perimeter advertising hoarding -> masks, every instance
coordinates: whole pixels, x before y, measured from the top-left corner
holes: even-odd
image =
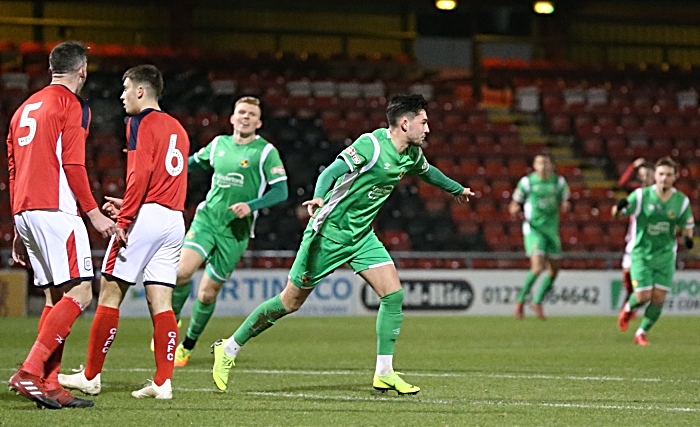
[[[405,292],[404,311],[410,315],[450,314],[455,315],[512,315],[515,301],[526,271],[468,270],[403,270],[399,272]],[[561,272],[552,292],[545,298],[545,310],[548,315],[613,315],[618,312],[624,292],[618,271],[569,270]],[[321,316],[375,315],[380,300],[360,277],[344,268],[331,275],[319,285],[296,315]],[[223,286],[215,311],[216,316],[246,316],[260,303],[282,291],[287,281],[288,270],[238,270]],[[700,272],[694,271],[676,272],[672,291],[668,294],[663,314],[700,315]],[[129,290],[121,310],[121,316],[148,316],[143,287],[138,285]],[[193,289],[182,315],[188,318],[196,293],[196,287],[204,271],[199,271],[193,278]]]

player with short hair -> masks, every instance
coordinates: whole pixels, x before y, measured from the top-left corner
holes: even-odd
[[[635,334],[634,343],[643,346],[649,345],[647,333],[660,317],[666,294],[671,288],[673,276],[675,271],[677,246],[676,237],[676,227],[681,228],[685,246],[691,250],[693,246],[694,220],[689,198],[673,187],[678,171],[677,164],[668,156],[657,161],[654,168],[654,185],[637,189],[625,199],[621,199],[612,209],[613,216],[625,215],[634,216],[636,220],[634,246],[632,250],[631,279],[634,290],[622,309],[618,318],[618,326],[621,331],[627,331],[632,311],[648,302],[642,322]]]
[[[143,275],[143,282],[154,328],[154,343],[156,370],[154,378],[142,389],[132,392],[132,397],[141,398],[172,399],[172,378],[174,353],[177,342],[177,323],[172,307],[172,290],[176,282],[176,272],[185,231],[183,215],[187,182],[187,164],[185,157],[189,150],[189,140],[186,132],[178,121],[160,109],[158,101],[163,89],[163,79],[159,69],[150,65],[140,65],[127,70],[123,77],[124,90],[121,96],[126,113],[131,116],[127,123],[127,168],[126,187],[123,200],[113,199],[103,207],[114,215],[117,211],[117,232],[110,242],[103,263],[99,303],[91,329],[85,369],[73,375],[62,375],[58,378],[65,387],[79,389],[88,394],[98,394],[101,389],[101,373],[107,353],[116,336],[119,317],[119,307],[130,287],[136,284],[138,276]]]
[[[92,195],[85,165],[85,147],[91,116],[89,106],[77,95],[87,78],[87,49],[81,42],[67,41],[56,46],[50,53],[49,62],[52,79],[49,85],[31,96],[18,108],[11,121],[7,140],[10,199],[15,227],[13,246],[13,259],[24,267],[29,263],[34,271],[34,285],[45,289],[46,303],[40,319],[38,336],[26,360],[8,382],[10,389],[34,401],[40,407],[53,409],[94,406],[92,401],[74,397],[58,383],[58,379],[64,344],[73,323],[92,299],[91,283],[94,276],[89,239],[85,225],[80,216],[79,209],[86,213],[92,224],[105,238],[115,233],[115,223],[101,213]]]
[[[638,188],[649,186],[654,183],[654,168],[652,164],[648,162],[643,158],[638,158],[625,169],[618,182],[618,186],[625,189],[630,192]],[[633,292],[630,270],[632,262],[631,253],[634,246],[635,235],[636,233],[634,216],[630,216],[628,230],[625,240],[626,241],[625,252],[622,259],[623,283],[626,291],[626,295],[624,299],[626,301]],[[636,176],[636,180],[632,180],[633,176]]]
[[[175,367],[182,367],[187,364],[197,341],[213,314],[216,304],[216,299],[224,283],[232,273],[247,248],[249,239],[254,237],[254,226],[259,210],[271,207],[286,200],[288,196],[286,172],[278,150],[269,142],[255,133],[262,126],[260,101],[256,97],[245,96],[235,102],[230,121],[233,126],[233,135],[220,135],[188,159],[189,171],[202,170],[213,171],[212,185],[204,202],[199,205],[193,221],[187,233],[178,268],[178,284],[173,293],[173,308],[178,318],[191,290],[191,278],[199,266],[206,260],[205,271],[201,278],[188,329],[184,339],[177,347],[175,354]],[[271,188],[265,193],[267,185]]]
[[[275,324],[277,320],[298,310],[318,283],[346,262],[372,287],[381,299],[376,325],[377,337],[377,359],[373,385],[379,391],[395,390],[400,394],[417,394],[421,388],[405,382],[393,369],[393,356],[403,317],[402,304],[404,293],[392,259],[373,231],[371,225],[379,210],[404,175],[418,175],[426,182],[453,194],[459,202],[467,201],[472,192],[444,175],[428,163],[420,147],[428,133],[427,103],[420,94],[392,97],[387,106],[388,128],[381,128],[363,135],[339,154],[337,159],[321,173],[316,184],[313,200],[304,202],[311,216],[285,288],[280,294],[259,305],[229,339],[219,340],[213,345],[214,361],[213,376],[216,386],[223,391],[227,388],[229,373],[242,346],[255,337]]]
[[[559,271],[559,260],[561,256],[561,243],[559,233],[560,207],[563,212],[570,210],[569,188],[564,177],[554,173],[551,158],[548,154],[538,154],[533,161],[534,172],[522,178],[517,185],[508,210],[513,217],[522,211],[524,215],[523,228],[524,242],[526,253],[530,258],[531,267],[526,276],[524,284],[517,298],[515,313],[516,319],[522,319],[524,315],[524,302],[539,275],[546,269],[547,273],[538,291],[532,301],[531,308],[542,321],[546,318],[543,311],[542,303],[547,292],[551,289]]]

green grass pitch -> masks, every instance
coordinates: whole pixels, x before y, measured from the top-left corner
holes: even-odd
[[[209,345],[216,339],[229,336],[242,318],[213,318],[188,366],[174,371],[174,401],[136,400],[129,395],[154,374],[154,360],[149,348],[152,327],[149,319],[123,319],[102,376],[103,391],[90,409],[37,410],[31,402],[8,391],[0,392],[0,425],[99,426],[225,426],[234,425],[257,426],[433,426],[696,426],[700,425],[700,336],[697,317],[663,317],[649,336],[652,345],[643,349],[632,343],[635,320],[627,333],[619,333],[613,317],[555,317],[543,322],[530,317],[521,322],[505,317],[432,317],[406,314],[393,365],[422,390],[416,397],[375,393],[371,386],[375,357],[374,317],[308,318],[291,316],[248,344],[240,355],[231,376],[227,393],[216,392],[210,374],[211,360]],[[4,382],[26,355],[35,337],[37,319],[0,319],[0,368]],[[65,348],[63,373],[84,362],[91,318],[78,320]]]

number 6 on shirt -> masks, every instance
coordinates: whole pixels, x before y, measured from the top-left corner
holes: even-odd
[[[166,169],[169,174],[174,177],[179,175],[183,171],[184,165],[184,158],[181,152],[176,148],[177,138],[176,134],[170,135],[169,148],[166,155],[165,162]],[[173,159],[174,157],[177,165],[173,166]]]

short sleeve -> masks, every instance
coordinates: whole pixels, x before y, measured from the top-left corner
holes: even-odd
[[[274,147],[266,157],[263,167],[263,171],[265,178],[270,185],[281,181],[287,180],[286,170],[285,169],[278,150]]]
[[[570,196],[570,192],[568,184],[565,179],[564,177],[560,176],[558,178],[558,186],[557,184],[559,200],[561,202],[569,200]]]
[[[374,154],[374,144],[369,135],[365,134],[360,137],[350,146],[344,149],[338,156],[338,158],[343,160],[349,167],[351,172],[352,172],[370,162]]]
[[[527,176],[521,178],[516,187],[513,193],[513,198],[516,202],[520,203],[524,203],[527,198],[529,194],[530,190],[529,180]]]
[[[689,229],[694,228],[695,225],[692,210],[690,204],[689,198],[685,195],[683,202],[677,224],[680,228],[685,229]]]
[[[628,204],[623,210],[623,214],[630,216],[637,216],[641,213],[642,190],[641,188],[634,191],[628,195],[627,200]]]

